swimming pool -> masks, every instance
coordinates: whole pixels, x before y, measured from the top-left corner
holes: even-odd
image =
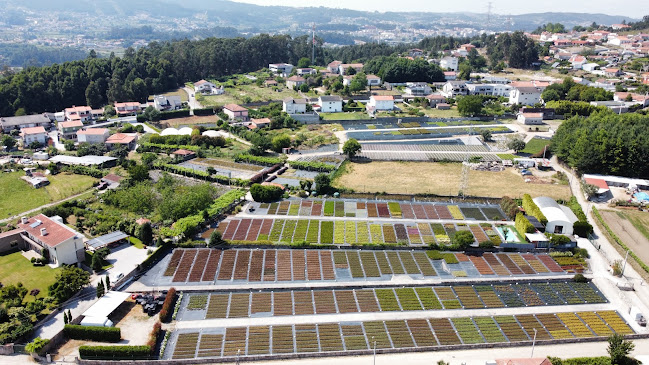
[[[635,194],[634,193],[634,197],[639,200],[642,201],[649,201],[649,194],[648,194],[645,192],[640,192]]]
[[[504,227],[497,227],[497,229],[505,239],[505,242],[512,243],[516,242],[520,242],[520,241],[517,235],[514,231],[512,227],[508,226]]]

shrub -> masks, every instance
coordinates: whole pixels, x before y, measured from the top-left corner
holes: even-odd
[[[106,342],[119,342],[121,339],[121,332],[120,328],[114,327],[104,327],[84,326],[67,324],[64,328],[65,335],[72,339]]]
[[[579,236],[582,237],[586,237],[593,232],[593,226],[587,222],[583,221],[578,221],[573,224],[573,230],[574,234]]]
[[[99,359],[114,360],[129,359],[133,360],[140,359],[149,359],[151,350],[149,346],[81,346],[79,349],[80,358],[85,359]]]
[[[534,202],[529,194],[524,194],[522,201],[522,205],[526,212],[526,214],[533,216],[539,220],[543,225],[547,225],[547,218],[543,214],[538,206]]]
[[[501,203],[500,205],[502,210],[510,219],[514,219],[516,215],[518,212],[518,206],[514,200],[506,196],[501,199]]]
[[[534,227],[531,223],[522,213],[518,213],[516,216],[515,222],[515,226],[520,235],[524,237],[526,233],[532,233],[536,232]]]
[[[25,346],[25,350],[29,353],[33,353],[40,354],[40,353],[43,349],[50,341],[49,339],[43,339],[40,337],[36,337],[33,341],[29,343]]]
[[[154,325],[151,333],[150,334],[147,344],[147,347],[148,345],[152,354],[155,350],[157,342],[157,340],[161,331],[161,325],[160,321],[157,321]]]
[[[282,197],[283,193],[283,189],[277,186],[269,185],[270,186],[265,186],[258,184],[253,184],[250,189],[250,192],[253,198],[257,202],[270,202],[278,200]]]
[[[173,287],[169,289],[166,297],[159,314],[160,321],[164,322],[166,323],[170,321],[170,317],[173,307],[176,295],[176,291]]]
[[[581,283],[585,283],[589,281],[588,280],[583,274],[579,273],[578,273],[574,275],[573,280],[575,282]]]

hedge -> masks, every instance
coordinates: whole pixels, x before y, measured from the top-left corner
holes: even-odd
[[[87,340],[105,342],[119,342],[121,339],[121,332],[120,328],[114,327],[99,327],[89,326],[73,325],[67,324],[64,328],[65,335],[72,339],[79,340]]]
[[[71,172],[75,174],[81,175],[85,175],[90,176],[96,178],[102,178],[107,174],[104,170],[93,167],[89,167],[77,165],[69,165],[62,168],[61,171]]]
[[[594,215],[602,226],[604,227],[606,231],[616,243],[622,247],[623,249],[628,251],[630,256],[640,265],[645,272],[649,273],[649,267],[632,251],[625,245],[622,241],[610,228],[605,222],[595,207],[593,207],[592,210]]]
[[[326,172],[330,172],[336,170],[336,166],[324,163],[319,162],[303,161],[289,161],[288,163],[290,167],[303,170],[311,171]]]
[[[167,323],[171,320],[171,314],[173,314],[174,303],[176,298],[176,290],[172,286],[168,291],[159,314],[160,321]]]
[[[168,111],[160,113],[160,120],[164,120],[178,118],[187,117],[191,114],[189,109],[182,109],[180,110]]]
[[[143,346],[83,346],[79,347],[79,354],[82,359],[92,359],[115,360],[125,360],[127,359],[132,360],[151,359],[151,348],[148,346],[141,345]]]
[[[526,233],[533,233],[535,232],[535,228],[531,222],[521,213],[517,213],[515,221],[515,226],[517,230],[522,237],[526,237],[525,236]]]
[[[238,186],[246,186],[250,184],[250,180],[244,179],[234,178],[230,178],[226,176],[218,175],[210,175],[208,172],[171,164],[158,163],[154,166],[163,170],[175,173],[208,181],[221,183],[222,184],[228,184]]]
[[[235,156],[235,162],[245,162],[259,165],[268,166],[272,166],[276,164],[280,164],[284,162],[281,158],[274,157],[270,157],[256,156],[248,154],[240,154]]]
[[[186,145],[177,145],[163,144],[151,143],[147,142],[145,143],[141,143],[140,146],[143,150],[141,152],[157,151],[161,150],[165,151],[172,152],[178,149],[183,149],[190,150],[196,152],[200,150],[200,146]]]
[[[546,225],[548,221],[535,202],[534,202],[529,194],[523,194],[522,205],[527,215],[531,215],[538,219],[541,224]]]
[[[199,116],[214,115],[215,113],[214,109],[212,108],[202,108],[200,109],[193,109],[193,112],[195,116]]]

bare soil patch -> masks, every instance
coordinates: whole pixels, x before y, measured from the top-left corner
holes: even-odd
[[[649,241],[634,225],[628,218],[634,219],[635,213],[644,213],[645,216],[649,216],[649,213],[643,212],[639,212],[623,211],[619,212],[611,211],[600,211],[601,216],[614,233],[645,263],[649,263]]]

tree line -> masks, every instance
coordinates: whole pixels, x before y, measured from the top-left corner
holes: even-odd
[[[569,165],[581,173],[593,173],[632,177],[649,177],[649,135],[647,131],[649,127],[649,116],[633,113],[620,115],[607,111],[602,111],[585,118],[577,116],[569,119],[561,124],[554,136],[551,143],[551,151]]]

